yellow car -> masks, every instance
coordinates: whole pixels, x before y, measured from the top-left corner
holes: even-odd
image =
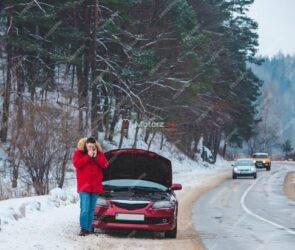
[[[270,171],[271,167],[271,160],[270,156],[266,153],[254,153],[252,157],[255,163],[256,168],[264,168],[268,171]]]

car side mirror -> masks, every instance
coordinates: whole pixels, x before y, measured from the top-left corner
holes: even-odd
[[[178,183],[176,183],[172,184],[173,185],[169,188],[172,190],[182,190],[182,185]]]
[[[231,164],[232,167],[234,167],[234,164]]]

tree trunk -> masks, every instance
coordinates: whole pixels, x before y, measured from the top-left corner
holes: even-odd
[[[85,40],[84,44],[85,46],[84,53],[84,57],[83,68],[85,91],[85,125],[84,130],[89,132],[89,128],[91,133],[91,111],[90,107],[91,103],[89,103],[88,98],[89,98],[88,93],[91,89],[91,87],[89,83],[89,75],[91,68],[91,53],[94,53],[91,49],[92,45],[91,38],[91,9],[90,0],[88,0],[83,2],[84,6],[83,10],[84,12],[84,36]]]
[[[146,127],[144,140],[147,145],[148,141],[150,134],[150,130],[151,129],[147,128]]]
[[[110,127],[111,113],[109,108],[111,105],[112,104],[108,102],[110,102],[108,98],[105,98],[104,105],[104,114],[100,115],[103,117],[105,130],[105,139],[108,139],[109,137],[110,131]]]
[[[12,165],[12,188],[16,188],[17,186],[17,182],[19,175],[19,164],[18,166],[15,162],[15,160]]]
[[[20,66],[17,66],[16,69],[17,90],[16,102],[17,112],[17,128],[19,129],[22,127],[24,119],[23,110],[23,96],[25,89],[25,84],[22,70]]]
[[[133,142],[132,148],[136,148],[137,146],[138,137],[139,129],[139,125],[136,126],[136,127],[134,139],[134,144]]]
[[[141,112],[137,112],[137,124],[134,138],[134,142],[132,148],[136,148],[137,146],[138,136],[140,126],[139,128],[139,126],[141,118],[140,113]]]
[[[51,86],[51,89],[55,84],[55,64],[53,60],[48,56],[47,55],[44,59],[44,61],[46,64],[45,71],[46,69],[46,78],[44,82],[43,91],[44,89],[45,95],[44,100],[47,101],[48,90],[49,92]],[[50,46],[48,49],[52,54],[52,50]]]
[[[9,116],[10,100],[11,92],[11,88],[12,80],[11,82],[12,58],[12,46],[9,44],[8,43],[6,47],[7,51],[7,66],[6,83],[4,87],[3,99],[2,124],[1,130],[0,133],[1,141],[6,143],[7,139],[8,126]]]
[[[165,129],[161,129],[161,136],[160,149],[161,151],[163,149],[164,137],[164,131],[163,130]]]
[[[79,123],[78,127],[80,135],[83,135],[84,133],[84,113],[86,105],[86,101],[87,89],[85,86],[85,83],[81,66],[77,66],[77,77],[78,93],[78,97],[79,115]]]
[[[45,195],[46,193],[46,186],[44,182],[41,178],[37,177],[37,179],[36,177],[34,181],[33,179],[33,186],[37,195]]]
[[[216,131],[214,136],[213,151],[213,158],[215,164],[217,157],[219,150],[221,139],[221,133],[218,131]]]
[[[68,160],[69,154],[69,148],[65,153],[62,161],[61,170],[61,175],[59,180],[58,181],[58,186],[59,188],[63,188],[65,177],[66,165]]]
[[[26,67],[28,83],[28,87],[30,94],[31,101],[34,102],[35,98],[36,90],[36,60],[34,55],[32,54],[30,54],[27,59],[26,62]]]
[[[227,143],[226,140],[223,147],[222,154],[223,158],[225,158],[226,154],[227,147]]]
[[[156,132],[154,131],[150,140],[148,144],[148,150],[150,150],[151,144],[156,134]]]
[[[73,64],[72,68],[71,83],[71,93],[72,93],[73,89],[74,89],[75,77],[75,67]],[[72,94],[70,96],[69,101],[70,106],[72,104],[73,96]]]
[[[91,16],[90,14],[91,18],[90,24],[91,23],[89,32],[90,40],[90,57],[92,72],[96,72],[98,68],[105,67],[102,65],[98,65],[96,58],[97,53],[98,54],[102,52],[97,51],[97,32],[100,17],[99,14],[100,13],[98,0],[89,1]],[[96,86],[95,93],[95,100],[92,100],[92,104],[95,108],[94,111],[96,112],[95,117],[95,129],[94,133],[96,134],[99,132],[104,132],[104,126],[105,128],[109,125],[106,124],[108,119],[108,105],[109,105],[105,88],[103,87],[99,89]],[[93,75],[92,83],[98,84],[100,79],[104,77],[103,73],[99,72],[100,75],[96,74]],[[102,109],[99,104],[103,101],[104,104]],[[101,97],[101,92],[103,92],[103,97]],[[107,138],[107,133],[105,133],[105,137]],[[94,5],[92,6],[90,4]]]
[[[98,132],[99,108],[99,100],[97,83],[95,81],[95,69],[93,66],[92,71],[92,89],[91,108],[91,134],[94,136],[96,136]]]
[[[124,136],[123,121],[122,123],[120,136],[120,140],[118,148],[120,149],[122,147]]]
[[[115,107],[114,114],[110,125],[109,138],[107,138],[111,141],[113,140],[115,129],[115,127],[119,119],[119,114],[118,109],[119,108]]]

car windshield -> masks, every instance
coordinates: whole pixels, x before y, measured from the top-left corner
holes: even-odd
[[[113,180],[108,180],[103,182],[103,185],[106,189],[111,190],[137,189],[149,191],[166,191],[169,189],[168,188],[160,184],[154,182],[136,179],[117,179]]]
[[[254,153],[253,158],[267,158],[268,156],[268,154],[264,153],[260,153],[262,154],[255,154]]]
[[[235,166],[249,166],[254,165],[254,162],[251,160],[238,160],[237,162],[236,160]]]

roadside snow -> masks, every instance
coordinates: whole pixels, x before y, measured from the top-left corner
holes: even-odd
[[[45,213],[48,211],[59,207],[77,203],[78,199],[78,196],[74,188],[66,192],[64,189],[56,188],[51,190],[49,195],[41,196],[37,196],[4,200],[0,202],[0,231],[5,227],[10,224],[14,225],[16,222],[20,222],[26,217],[30,218],[35,216],[39,217],[40,213]]]

